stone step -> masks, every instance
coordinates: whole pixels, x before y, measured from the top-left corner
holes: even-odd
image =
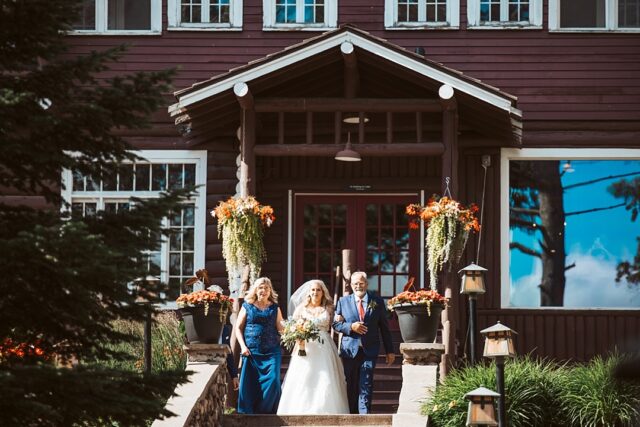
[[[223,427],[261,427],[300,426],[322,426],[326,427],[337,426],[356,426],[360,427],[377,426],[392,426],[392,416],[376,414],[370,415],[289,415],[285,416],[271,415],[253,415],[231,414],[223,417]]]

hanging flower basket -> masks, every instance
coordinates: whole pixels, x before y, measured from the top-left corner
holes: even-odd
[[[460,259],[465,248],[470,232],[476,232],[480,230],[480,225],[476,215],[478,208],[474,203],[467,207],[448,197],[438,198],[434,195],[425,206],[418,204],[411,204],[406,207],[406,212],[410,217],[410,228],[419,228],[419,223],[422,219],[427,230],[425,245],[427,250],[427,263],[430,275],[430,288],[436,291],[437,277],[446,264],[451,269]]]
[[[263,240],[264,228],[270,226],[275,220],[273,208],[267,205],[262,205],[253,197],[233,197],[220,203],[211,213],[217,220],[218,236],[222,238],[222,252],[229,278],[229,285],[232,286],[236,277],[240,276],[244,265],[250,266],[250,280],[252,284],[259,277],[262,263],[266,257]]]

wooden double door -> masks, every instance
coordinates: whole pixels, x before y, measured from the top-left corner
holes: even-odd
[[[418,195],[299,195],[295,197],[294,268],[294,290],[306,281],[315,278],[323,280],[333,293],[336,284],[335,269],[342,261],[342,249],[350,249],[355,251],[356,269],[367,272],[369,280],[369,289],[378,292],[384,299],[389,298],[401,291],[410,276],[417,277],[419,270],[420,245],[418,231],[409,229],[405,208],[407,204],[418,202]]]

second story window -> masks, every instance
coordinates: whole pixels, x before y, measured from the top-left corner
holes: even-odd
[[[329,28],[335,28],[337,25],[337,0],[263,0],[264,14],[264,29],[283,30],[321,30]]]
[[[561,31],[617,31],[621,32],[628,31],[640,31],[640,0],[549,0],[549,29]]]
[[[84,0],[82,5],[80,14],[73,26],[74,33],[101,34],[146,34],[150,33],[157,34],[161,32],[161,0]]]
[[[206,30],[229,29],[240,29],[242,26],[242,0],[168,0],[168,30]]]
[[[542,28],[542,0],[469,0],[467,9],[468,19],[468,24],[470,28]]]
[[[457,28],[459,25],[459,0],[385,0],[385,27],[388,29],[402,29],[447,28]]]

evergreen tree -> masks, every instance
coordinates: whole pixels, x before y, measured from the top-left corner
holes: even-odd
[[[149,115],[163,104],[162,93],[167,91],[172,72],[140,73],[108,79],[98,78],[125,50],[121,47],[78,57],[67,52],[67,35],[83,1],[61,0],[0,0],[0,409],[1,425],[140,425],[164,412],[162,398],[169,396],[177,383],[184,380],[184,373],[156,373],[151,375],[100,368],[99,360],[126,357],[110,349],[106,345],[134,338],[111,329],[113,319],[143,320],[150,306],[137,304],[130,285],[135,278],[147,275],[145,252],[157,245],[162,220],[190,195],[190,190],[173,191],[153,200],[136,200],[129,210],[83,218],[70,215],[61,196],[61,175],[64,168],[98,178],[113,172],[119,163],[136,160],[127,143],[112,130],[147,127]],[[47,209],[7,202],[9,194],[45,198]],[[153,302],[159,301],[148,282],[140,290]]]

